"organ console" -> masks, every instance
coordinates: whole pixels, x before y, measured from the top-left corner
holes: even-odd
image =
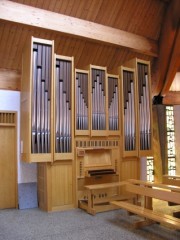
[[[21,108],[21,138],[22,144],[21,155],[24,162],[38,162],[38,195],[40,208],[49,211],[65,209],[79,206],[85,209],[88,201],[88,185],[115,183],[115,188],[99,189],[96,198],[97,202],[103,204],[109,199],[120,194],[118,183],[129,178],[139,178],[139,157],[149,155],[152,151],[152,124],[150,78],[150,69],[149,62],[135,59],[118,68],[116,75],[107,73],[107,68],[102,66],[90,65],[85,69],[74,69],[74,58],[54,54],[54,42],[32,37],[25,48],[23,56],[22,83]],[[104,210],[111,209],[106,206]]]

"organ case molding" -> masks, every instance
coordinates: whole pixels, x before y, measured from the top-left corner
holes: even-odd
[[[27,43],[24,49],[23,54],[22,83],[21,88],[21,159],[27,162],[52,162],[53,158],[53,136],[52,132],[53,128],[53,84],[54,74],[53,70],[54,62],[54,41],[47,40],[31,37]],[[43,107],[45,104],[49,105],[48,109],[48,130],[44,128],[44,125],[42,115],[47,113],[42,112]],[[41,99],[46,96],[48,100],[46,102]],[[43,53],[47,57],[41,57]],[[34,121],[39,124],[34,125]],[[49,63],[48,67],[44,65]],[[38,102],[36,106],[36,101]],[[47,106],[46,109],[47,112]]]

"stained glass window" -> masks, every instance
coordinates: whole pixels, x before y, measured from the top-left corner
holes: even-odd
[[[174,123],[174,110],[173,106],[166,106],[166,117],[167,135],[167,149],[168,167],[168,175],[175,175],[176,173],[176,164],[175,147],[175,140]]]
[[[150,156],[148,157],[147,158],[147,181],[149,181],[153,182],[154,180],[154,158]]]

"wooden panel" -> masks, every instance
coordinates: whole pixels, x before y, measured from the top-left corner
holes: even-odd
[[[73,203],[73,175],[72,162],[66,162],[62,163],[53,165],[52,170],[51,168],[52,174],[52,209],[54,208],[61,207],[67,205],[72,205]]]
[[[148,36],[148,38],[157,40],[160,30],[160,24],[163,20],[164,12],[167,6],[169,1],[160,1],[162,0],[152,1],[146,0],[125,2],[124,0],[116,0],[112,1],[94,0],[90,1],[78,0],[74,1],[74,0],[65,1],[61,0],[51,0],[50,3],[42,1],[37,0],[31,1],[17,0],[13,0],[13,2],[16,2],[39,8],[55,12],[86,20],[109,26],[118,28],[126,31],[128,28],[128,31],[145,36]]]
[[[140,169],[140,162],[138,158],[126,158],[122,160],[120,164],[120,180],[123,181],[131,178],[138,179],[139,179]]]
[[[127,158],[123,158],[120,163],[120,181],[124,181],[131,178],[138,179],[140,178],[140,162],[139,158],[135,158],[129,157]],[[127,193],[124,186],[122,186],[120,190],[122,194],[126,194]]]
[[[20,91],[20,84],[21,86],[20,82],[20,79],[21,77],[19,72],[5,69],[0,69],[0,89],[7,90],[13,90]]]
[[[9,208],[16,208],[17,206],[17,173],[16,175],[17,169],[17,156],[16,141],[17,137],[16,132],[16,127],[14,126],[9,126],[1,125],[0,123],[0,140],[1,138],[0,145],[0,183],[1,181],[0,188],[0,209]]]
[[[50,166],[45,163],[38,163],[37,166],[37,172],[38,190],[38,198],[39,208],[45,211],[51,211],[52,205],[51,185],[51,180],[50,182],[51,177],[51,173]]]
[[[47,11],[38,9],[24,5],[20,5],[12,2],[3,0],[0,4],[1,15],[1,19],[28,25],[47,29],[73,35],[80,37],[86,38],[97,41],[101,41],[105,43],[118,45],[132,49],[138,52],[145,53],[151,56],[157,56],[157,44],[155,41],[127,32],[117,29],[101,25],[91,22],[87,22],[83,20],[62,15],[58,15]]]
[[[109,27],[126,31],[157,41],[159,38],[161,26],[163,26],[164,14],[168,6],[169,1],[163,1],[159,0],[155,1],[145,0],[138,1],[134,0],[130,1],[118,0],[110,1],[94,0],[90,1],[78,0],[77,1],[71,0],[67,1],[57,0],[53,0],[49,2],[38,0],[31,1],[17,0],[13,0],[12,3],[16,2],[24,5],[36,7],[38,11],[41,9],[47,10],[57,13],[64,14],[81,19],[104,25]],[[111,46],[89,40],[82,39],[78,39],[74,36],[65,36],[62,34],[44,29],[29,27],[26,25],[18,24],[1,20],[0,25],[0,68],[17,70],[21,72],[22,53],[26,40],[31,36],[46,39],[54,39],[56,44],[55,51],[58,55],[75,56],[75,67],[82,68],[87,65],[92,64],[103,66],[107,66],[108,70],[120,65],[124,62],[132,58],[136,57],[154,62],[153,57],[142,54],[116,46]],[[17,88],[14,84],[9,82],[5,87],[9,89]],[[157,84],[157,77],[153,77],[153,92]],[[9,8],[5,13],[9,12]],[[9,1],[3,1],[7,3]]]
[[[47,211],[54,211],[61,210],[70,209],[74,207],[75,195],[75,189],[74,191],[75,185],[73,180],[74,176],[74,172],[73,163],[74,162],[70,161],[65,162],[61,161],[54,164],[53,165],[48,163],[38,163],[38,196],[39,206],[42,210]]]

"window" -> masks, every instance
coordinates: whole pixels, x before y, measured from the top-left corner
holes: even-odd
[[[176,173],[176,164],[175,147],[175,139],[174,122],[174,110],[173,106],[166,106],[166,117],[167,135],[167,150],[168,168],[168,175],[175,175]]]
[[[148,156],[147,159],[147,181],[153,182],[154,180],[154,158],[152,156]]]

